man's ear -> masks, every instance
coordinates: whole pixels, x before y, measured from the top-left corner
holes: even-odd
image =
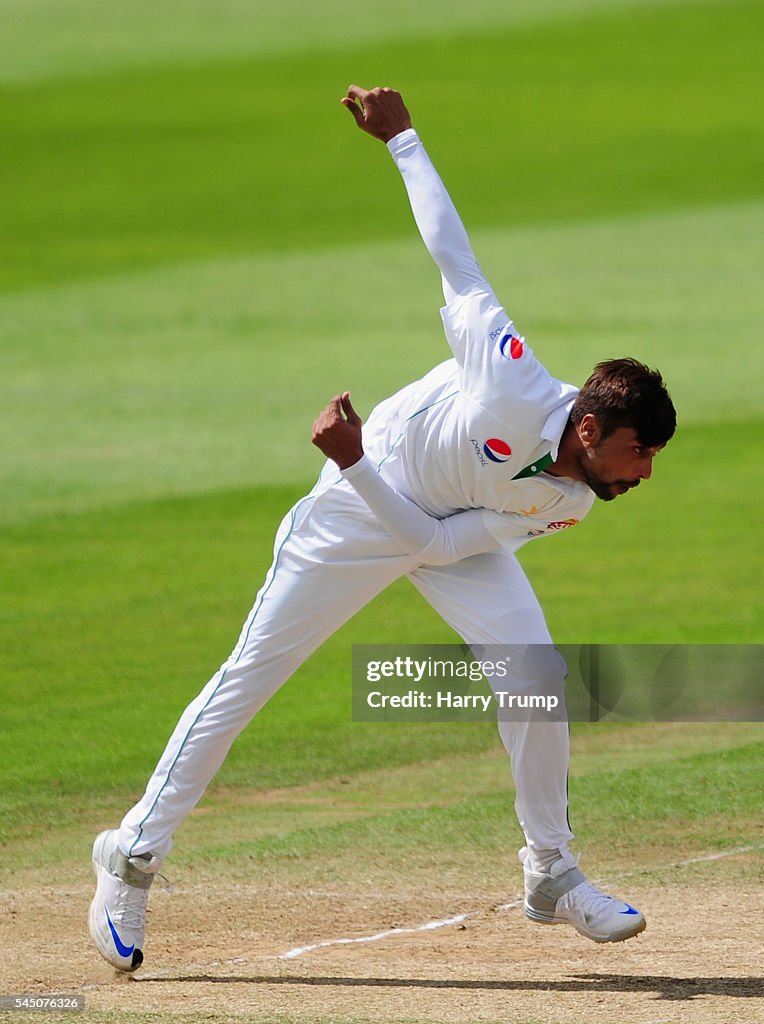
[[[591,413],[587,413],[582,419],[577,427],[577,432],[582,445],[586,448],[593,447],[600,441],[602,434],[602,430],[596,416]]]

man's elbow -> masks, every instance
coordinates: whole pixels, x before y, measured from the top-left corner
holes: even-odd
[[[436,536],[433,540],[424,547],[419,553],[414,556],[418,564],[434,566],[439,566],[446,565],[458,560],[458,556],[451,546],[452,545],[445,544],[441,538]]]

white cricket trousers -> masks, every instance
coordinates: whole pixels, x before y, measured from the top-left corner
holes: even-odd
[[[313,490],[289,511],[280,525],[274,545],[274,559],[232,654],[182,715],[140,801],[122,819],[119,846],[129,855],[150,854],[162,859],[170,852],[174,832],[194,806],[223,762],[235,738],[279,688],[324,640],[391,582],[405,574],[444,620],[474,649],[486,644],[517,645],[540,654],[518,659],[524,670],[501,681],[501,689],[521,694],[526,689],[537,693],[544,675],[559,693],[566,668],[554,650],[538,600],[514,554],[483,553],[446,566],[418,566],[381,527],[358,495],[328,467]],[[499,722],[500,737],[510,756],[516,791],[515,809],[527,843],[538,849],[556,849],[573,839],[567,816],[568,722]]]

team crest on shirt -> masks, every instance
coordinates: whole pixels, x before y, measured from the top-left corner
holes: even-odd
[[[524,339],[511,333],[506,333],[499,343],[499,348],[500,354],[506,358],[514,360],[520,359],[524,352]]]
[[[547,524],[547,530],[553,530],[555,531],[565,529],[577,524],[580,520],[574,518],[554,522]]]

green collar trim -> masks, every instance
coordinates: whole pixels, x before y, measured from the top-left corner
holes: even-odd
[[[554,462],[553,456],[550,452],[526,467],[512,478],[515,480],[535,476],[543,471]]]

